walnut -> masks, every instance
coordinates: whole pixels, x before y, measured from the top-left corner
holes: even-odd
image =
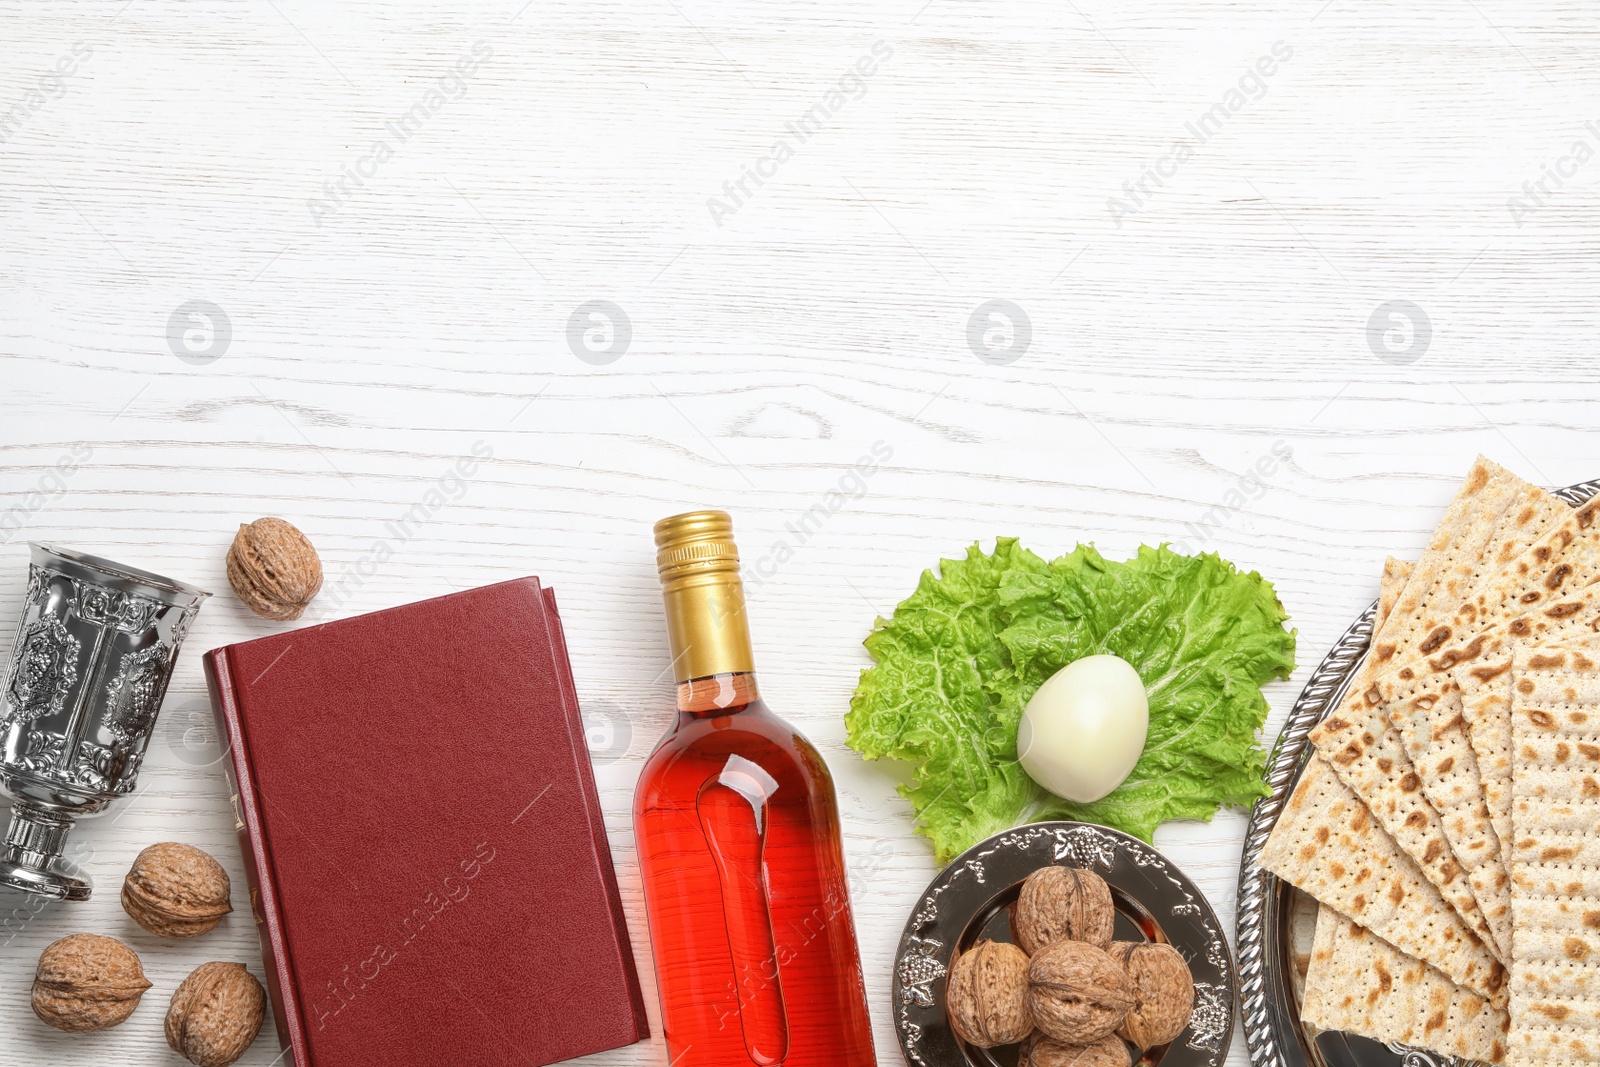
[[[183,844],[166,842],[149,846],[139,854],[125,879],[121,895],[123,908],[142,928],[159,936],[173,938],[194,937],[212,930],[231,909],[229,876],[219,863],[205,851]]]
[[[1033,1028],[1027,1007],[1028,957],[1013,944],[984,940],[958,956],[951,966],[946,992],[946,1004],[952,1027],[959,1038],[973,1046],[985,1048],[1020,1042]]]
[[[1024,881],[1012,915],[1012,932],[1019,946],[1031,955],[1051,942],[1064,939],[1083,941],[1102,949],[1109,946],[1113,936],[1115,911],[1109,887],[1102,878],[1091,871],[1065,866],[1048,866],[1035,871]]]
[[[151,984],[145,977],[139,958],[129,946],[113,938],[90,934],[73,934],[47,945],[39,959],[31,995],[32,1010],[42,1021],[59,1030],[70,1032],[98,1031],[118,1025],[130,1016]]]
[[[228,581],[242,602],[255,614],[278,621],[291,621],[300,617],[311,600],[321,588],[323,577],[321,563],[313,546],[300,530],[284,520],[268,517],[241,526],[227,555],[226,566]]]
[[[266,997],[262,986],[241,963],[210,962],[202,965],[185,978],[172,996],[165,1021],[165,1033],[169,1047],[199,1067],[226,1067],[240,1058],[257,1036],[265,1018]]]
[[[1048,944],[1031,958],[1028,968],[1028,1005],[1035,1025],[1048,1036],[1067,1045],[1091,1045],[1118,1029],[1135,1002],[1130,982],[1122,967],[1105,952],[1084,942],[1060,940]]]
[[[1168,944],[1117,942],[1111,946],[1110,955],[1123,967],[1129,978],[1136,1003],[1119,1030],[1120,1034],[1143,1051],[1166,1044],[1179,1036],[1190,1021],[1194,1002],[1194,986],[1190,968],[1180,953]]]
[[[1022,1045],[1016,1067],[1131,1067],[1131,1057],[1124,1041],[1115,1035],[1108,1035],[1088,1046],[1068,1045],[1056,1041],[1036,1031]]]

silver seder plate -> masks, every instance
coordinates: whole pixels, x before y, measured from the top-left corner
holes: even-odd
[[[1258,858],[1288,796],[1292,793],[1309,753],[1308,736],[1317,723],[1339,703],[1368,651],[1376,609],[1375,602],[1351,625],[1313,673],[1295,704],[1269,760],[1267,781],[1273,793],[1254,806],[1242,857],[1236,931],[1242,1020],[1252,1067],[1464,1067],[1467,1061],[1395,1043],[1383,1044],[1349,1034],[1319,1031],[1300,1022],[1301,985],[1315,925],[1316,903],[1308,896],[1260,868]],[[1576,507],[1600,492],[1600,479],[1553,491],[1555,495]]]
[[[895,961],[892,997],[894,1023],[907,1063],[913,1067],[1015,1067],[1017,1046],[983,1050],[965,1045],[951,1031],[944,1008],[945,981],[954,952],[967,950],[979,940],[1010,941],[1009,910],[1025,877],[1044,866],[1066,865],[1095,871],[1109,884],[1117,913],[1114,938],[1125,941],[1156,940],[1172,944],[1190,964],[1196,990],[1195,1009],[1188,1028],[1169,1044],[1149,1051],[1138,1063],[1144,1067],[1220,1067],[1231,1040],[1236,988],[1235,970],[1223,928],[1200,890],[1162,854],[1134,837],[1106,827],[1067,821],[1027,824],[990,837],[962,853],[931,882],[915,906],[903,934]]]

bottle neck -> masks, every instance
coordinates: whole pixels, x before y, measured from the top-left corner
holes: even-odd
[[[663,598],[675,680],[679,683],[753,671],[754,662],[742,586],[736,569],[709,572],[693,572],[675,577],[663,585]]]
[[[741,671],[680,681],[677,686],[677,708],[680,713],[693,714],[736,711],[759,700],[759,692],[753,672]]]

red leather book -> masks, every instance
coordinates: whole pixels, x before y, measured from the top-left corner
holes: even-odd
[[[643,1040],[648,1027],[553,594],[527,578],[217,649],[204,656],[216,715],[224,737],[248,879],[280,1041],[296,1067],[401,1067],[412,1064],[534,1067]]]

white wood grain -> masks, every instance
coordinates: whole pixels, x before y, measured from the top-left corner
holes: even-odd
[[[1551,485],[1597,475],[1595,181],[1600,78],[1592,13],[1572,1],[1372,3],[1247,0],[881,0],[808,4],[658,0],[380,4],[0,1],[0,122],[0,205],[0,641],[15,629],[28,538],[60,541],[226,590],[222,555],[238,521],[279,514],[306,528],[325,556],[336,616],[536,571],[562,598],[580,694],[606,751],[598,776],[642,970],[650,976],[628,813],[632,783],[670,708],[648,524],[683,506],[728,506],[750,559],[787,537],[795,554],[751,595],[766,694],[822,747],[840,787],[880,1061],[899,1063],[888,999],[890,957],[910,905],[936,869],[886,771],[847,751],[841,717],[864,656],[858,641],[938,557],[1005,533],[1051,555],[1090,539],[1110,554],[1182,538],[1277,441],[1294,456],[1204,544],[1274,580],[1300,631],[1302,668],[1272,689],[1271,739],[1308,669],[1374,591],[1384,554],[1414,554],[1476,450]],[[193,629],[137,799],[77,833],[101,889],[92,903],[27,912],[22,897],[0,899],[0,1020],[7,1062],[166,1064],[161,1012],[180,977],[208,958],[260,961],[246,910],[197,943],[162,943],[121,914],[114,888],[140,846],[173,837],[214,851],[243,884],[223,780],[206,738],[199,651],[275,630],[222,594]],[[128,1024],[100,1036],[59,1036],[30,1017],[27,987],[40,948],[77,929],[116,934],[136,945],[156,986]],[[1226,812],[1211,824],[1168,824],[1157,836],[1231,925],[1242,816]],[[882,60],[719,227],[706,202],[760,160],[881,41]],[[968,346],[968,316],[994,298],[1026,310],[1032,345],[1009,366],[981,363]],[[633,340],[620,360],[596,367],[568,348],[568,316],[597,298],[625,308]],[[168,316],[195,298],[221,306],[233,333],[222,359],[196,367],[168,347]],[[1394,366],[1369,348],[1367,318],[1390,299],[1423,307],[1433,334],[1420,360]],[[893,457],[804,544],[784,531],[880,441]],[[478,441],[494,456],[404,537],[389,532]],[[491,52],[402,140],[389,130],[478,45]],[[1107,203],[1157,164],[1172,171],[1119,226]],[[1216,104],[1227,120],[1175,168],[1161,159]],[[596,1063],[664,1064],[659,1038]],[[80,441],[88,459],[57,491],[49,472]],[[370,172],[332,207],[326,188],[349,168]],[[273,1063],[270,1035],[240,1062]],[[359,572],[383,538],[394,556]],[[1249,74],[1279,46],[1271,77]]]

